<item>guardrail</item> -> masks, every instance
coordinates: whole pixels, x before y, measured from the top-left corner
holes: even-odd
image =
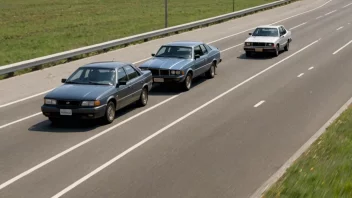
[[[295,0],[278,0],[278,1],[242,10],[218,16],[201,20],[180,25],[162,29],[119,39],[97,44],[76,49],[58,53],[24,61],[2,66],[0,68],[0,75],[12,73],[20,70],[38,66],[45,64],[54,62],[74,57],[80,55],[98,51],[122,45],[124,45],[138,41],[144,40],[155,37],[164,35],[205,25],[237,17],[248,14],[282,5],[290,2]]]

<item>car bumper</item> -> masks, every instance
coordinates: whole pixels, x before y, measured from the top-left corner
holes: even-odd
[[[249,52],[254,52],[258,53],[265,52],[276,52],[276,48],[272,47],[244,47],[244,51]]]
[[[185,75],[181,75],[183,76],[153,76],[153,83],[172,83],[183,82],[185,78]]]
[[[90,119],[94,119],[99,118],[105,115],[106,107],[106,105],[98,106],[100,107],[84,108],[79,108],[71,109],[72,111],[72,115],[61,115],[60,112],[60,107],[44,105],[41,108],[41,110],[44,116],[51,118],[65,118]]]

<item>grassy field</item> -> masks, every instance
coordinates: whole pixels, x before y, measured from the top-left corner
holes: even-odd
[[[38,57],[106,41],[162,28],[164,27],[164,0],[0,0],[0,27],[0,65],[3,65]],[[169,0],[169,26],[171,26],[232,12],[232,0]],[[275,0],[235,0],[236,4],[235,9],[238,10],[274,1]]]
[[[351,107],[343,113],[327,130],[288,170],[281,179],[266,192],[264,197],[267,198],[271,197],[294,198],[326,198],[332,198],[336,197],[341,198],[352,198],[352,109]]]

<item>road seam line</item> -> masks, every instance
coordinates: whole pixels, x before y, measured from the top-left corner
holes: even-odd
[[[333,10],[335,11],[332,11],[328,13],[325,14],[325,16],[327,16],[337,11],[338,10]]]
[[[258,107],[264,103],[266,102],[263,100],[254,105],[254,108],[257,108]]]
[[[249,78],[233,87],[225,92],[224,92],[216,97],[190,112],[183,116],[166,126],[137,143],[118,155],[102,165],[97,168],[88,174],[78,180],[72,184],[62,190],[58,193],[53,196],[52,198],[56,198],[60,197],[68,192],[80,184],[96,174],[113,163],[126,155],[139,147],[155,137],[188,117],[193,114],[197,112],[210,104],[223,97],[234,90],[238,88],[269,70],[275,67],[281,63],[287,60],[303,51],[316,43],[320,41],[320,39],[318,39],[296,52],[274,64],[265,69]]]
[[[315,142],[326,130],[326,128],[330,126],[330,124],[334,122],[348,107],[352,102],[352,98],[351,98],[325,123],[304,145],[303,145],[290,157],[280,169],[276,172],[266,181],[260,186],[250,198],[258,198],[268,189],[281,178],[289,167]]]
[[[338,53],[338,52],[342,50],[350,44],[352,43],[352,40],[346,44],[339,49],[332,54],[334,55]]]
[[[167,99],[162,102],[155,105],[131,117],[126,119],[107,129],[73,146],[48,159],[20,174],[5,182],[0,185],[0,190],[20,179],[44,166],[57,159],[74,150],[101,136],[122,125],[132,120],[137,117],[146,113],[172,100],[180,95],[181,94],[178,94]]]
[[[289,29],[291,30],[295,29],[308,23],[306,22],[303,23],[298,25],[291,28]]]

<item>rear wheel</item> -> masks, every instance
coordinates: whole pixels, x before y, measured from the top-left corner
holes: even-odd
[[[148,101],[148,91],[147,87],[144,87],[141,93],[140,97],[138,101],[138,105],[141,106],[146,106]]]
[[[183,83],[182,84],[183,89],[186,91],[190,90],[192,83],[192,74],[189,72],[186,77]]]
[[[210,78],[214,78],[215,74],[216,65],[215,62],[213,62],[210,68],[206,73],[206,77]]]
[[[116,108],[115,109],[115,104],[111,101],[109,101],[107,105],[105,114],[103,118],[103,121],[108,124],[112,123],[115,118]]]

